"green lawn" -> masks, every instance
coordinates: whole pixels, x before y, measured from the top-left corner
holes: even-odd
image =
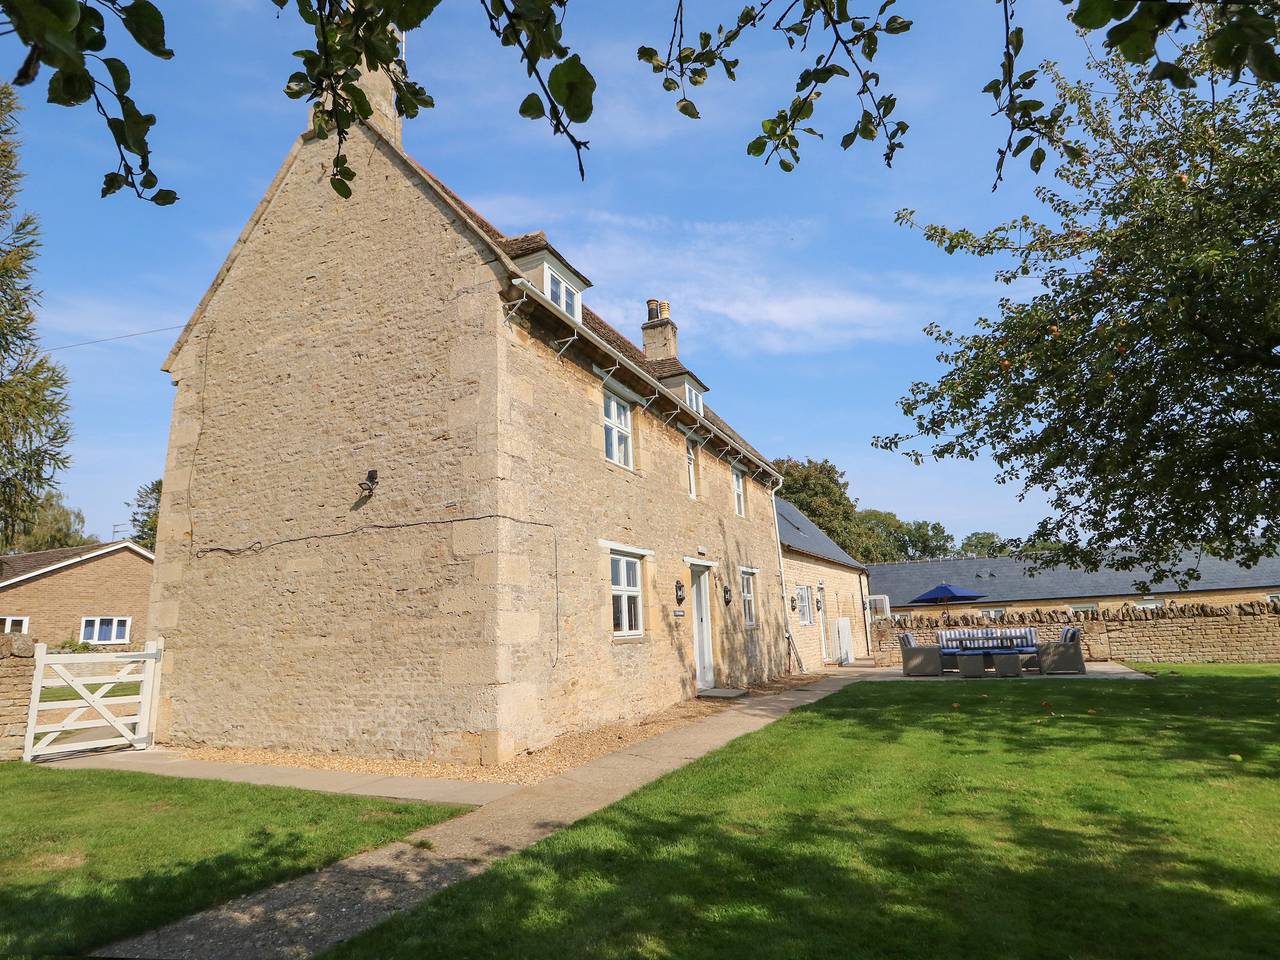
[[[460,812],[455,808],[210,781],[197,781],[113,771],[61,770],[16,763],[0,763],[0,955],[79,953],[160,925],[245,892],[317,868],[361,850],[387,843]]]
[[[717,751],[334,951],[339,958],[699,958],[893,958],[1114,960],[1275,958],[1280,952],[1280,667],[1159,667],[1154,681],[861,683]]]
[[[44,688],[41,692],[41,702],[59,702],[67,700],[77,700],[81,697],[74,689],[68,686]],[[115,683],[104,695],[105,698],[132,696],[136,696],[140,693],[141,685],[139,681]],[[107,684],[99,683],[86,685],[90,692],[96,693]]]

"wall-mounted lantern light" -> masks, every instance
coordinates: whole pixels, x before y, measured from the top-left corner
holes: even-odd
[[[816,600],[816,610],[820,612],[823,608],[823,600],[820,595]]]
[[[792,595],[790,599],[790,608],[794,613],[798,608],[798,603],[796,595]]]
[[[366,479],[358,484],[359,488],[362,492],[364,496],[371,496],[378,484],[378,470],[372,469],[367,472]]]
[[[680,579],[677,579],[675,583],[675,601],[678,606],[682,606],[685,599],[685,589],[684,585]]]
[[[723,592],[724,602],[726,606],[730,605],[732,602],[732,591],[730,586],[726,583],[723,588]]]

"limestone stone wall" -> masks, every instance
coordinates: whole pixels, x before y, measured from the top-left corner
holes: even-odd
[[[909,629],[920,643],[933,644],[939,629],[973,626],[1037,626],[1042,639],[1057,637],[1063,625],[1081,626],[1086,657],[1092,660],[1120,659],[1159,662],[1280,662],[1280,602],[1255,601],[1230,605],[1183,603],[1157,609],[1142,609],[1131,606],[1070,614],[1057,610],[1020,611],[992,621],[975,615],[926,617],[922,616],[876,621],[872,627],[876,665],[896,665],[902,661],[897,636]]]
[[[13,635],[0,635],[0,760],[15,760],[21,757],[26,724],[34,665],[33,645],[28,637]]]
[[[864,602],[867,594],[866,575],[839,564],[784,549],[783,562],[788,605],[796,594],[798,586],[809,586],[814,599],[812,624],[801,624],[798,612],[788,608],[790,626],[805,668],[811,670],[838,658],[838,640],[836,634],[836,621],[843,616],[851,620],[854,658],[858,659],[870,657]],[[823,610],[819,612],[816,608],[820,582],[823,586]],[[826,641],[823,641],[824,620]]]
[[[508,571],[510,591],[501,597],[502,642],[510,651],[512,682],[504,688],[502,710],[532,722],[517,724],[515,749],[537,746],[557,734],[639,716],[687,698],[695,691],[690,557],[712,563],[711,615],[716,685],[737,687],[785,671],[786,659],[781,580],[771,491],[748,478],[745,518],[735,514],[730,465],[704,448],[698,453],[698,496],[688,496],[684,435],[638,405],[633,410],[634,470],[613,464],[604,457],[603,382],[592,366],[600,360],[575,345],[559,359],[549,340],[565,333],[522,318],[506,327],[499,380],[499,451],[490,470],[505,514],[547,524],[505,523],[501,551],[491,562]],[[608,549],[601,540],[653,551],[642,563],[645,634],[639,638],[613,638]],[[754,569],[756,625],[744,623],[740,573]],[[683,606],[674,599],[677,579],[687,590]],[[723,586],[730,587],[730,604],[724,602]]]
[[[161,740],[484,761],[497,758],[502,690],[510,669],[497,645],[506,610],[489,586],[501,572],[492,561],[506,535],[489,478],[497,454],[498,338],[503,319],[494,253],[460,225],[455,211],[422,183],[401,157],[363,128],[354,130],[347,150],[360,187],[344,202],[326,184],[333,143],[309,140],[295,147],[223,272],[223,280],[169,366],[176,388],[159,528],[150,635],[167,643],[160,721]],[[356,484],[377,469],[379,486],[366,498]]]
[[[1199,590],[1143,595],[1137,594],[1081,597],[1047,600],[1026,600],[995,602],[982,601],[946,606],[894,607],[894,615],[921,615],[929,617],[943,615],[958,616],[971,615],[982,609],[999,608],[1010,614],[1046,610],[1069,611],[1072,606],[1094,604],[1101,610],[1117,611],[1133,604],[1146,595],[1163,601],[1168,605],[1200,603],[1223,606],[1261,601],[1266,602],[1272,596],[1280,595],[1280,585],[1269,587],[1222,590]]]
[[[0,591],[0,615],[7,617],[28,617],[28,642],[44,642],[52,652],[80,639],[83,616],[131,617],[130,644],[105,646],[106,651],[141,649],[147,637],[149,600],[152,571],[151,561],[127,548],[76,563],[44,575],[26,580]]]

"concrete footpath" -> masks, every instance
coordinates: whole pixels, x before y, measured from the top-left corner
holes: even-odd
[[[380,797],[403,800],[472,806],[480,806],[521,790],[520,785],[431,778],[423,778],[233,763],[188,759],[175,751],[153,748],[145,751],[127,750],[70,757],[48,762],[52,767],[121,770],[194,779],[208,779],[297,788],[322,792]]]
[[[807,687],[740,701],[733,707],[691,725],[663,733],[535,785],[523,787],[491,801],[475,811],[411,835],[407,840],[355,856],[314,872],[96,951],[94,956],[112,958],[190,958],[225,960],[248,958],[300,958],[312,956],[414,906],[445,887],[478,874],[495,862],[610,804],[651,781],[743,735],[758,730],[796,708],[816,701],[859,679],[851,673],[826,677]],[[430,841],[431,850],[413,846],[413,842]]]

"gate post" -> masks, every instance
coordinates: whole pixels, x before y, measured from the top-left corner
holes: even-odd
[[[22,760],[29,763],[33,758],[34,734],[37,719],[38,707],[42,693],[42,683],[47,653],[47,644],[38,642],[34,646],[33,673]]]
[[[158,690],[161,671],[162,645],[154,641],[148,641],[145,645],[144,652],[151,656],[143,664],[143,678],[140,691],[139,720],[135,733],[134,749],[145,749],[153,744],[155,719],[158,702]]]

